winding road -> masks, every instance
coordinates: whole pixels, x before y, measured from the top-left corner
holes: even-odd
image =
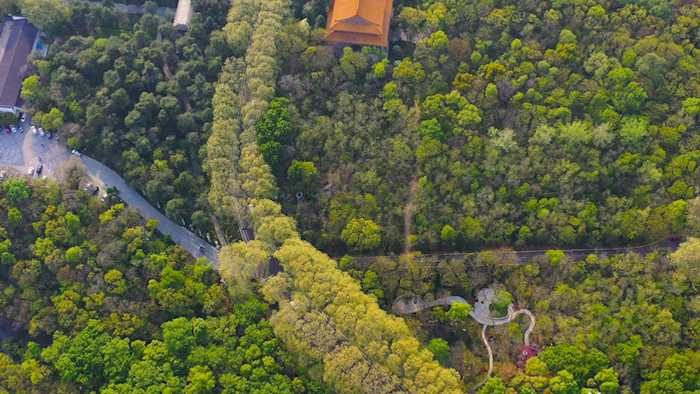
[[[126,181],[110,168],[83,153],[82,157],[73,156],[62,142],[57,140],[32,134],[28,124],[24,124],[25,133],[0,133],[0,170],[5,170],[10,177],[28,176],[27,172],[29,167],[37,167],[40,162],[45,166],[40,177],[52,179],[57,182],[63,182],[64,175],[61,166],[71,160],[81,162],[85,167],[88,174],[96,185],[103,191],[110,187],[116,187],[119,191],[119,197],[144,218],[158,220],[157,229],[165,235],[169,235],[174,242],[182,246],[196,258],[205,257],[217,269],[219,264],[219,250],[215,248],[185,228],[175,223],[146,201],[144,197],[127,185]],[[33,177],[39,176],[35,173]]]

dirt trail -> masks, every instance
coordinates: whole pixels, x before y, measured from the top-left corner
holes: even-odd
[[[406,204],[404,218],[404,253],[410,253],[410,243],[409,238],[411,234],[411,226],[415,208],[413,201],[415,195],[418,189],[418,182],[415,178],[411,180],[409,196]]]
[[[407,254],[411,252],[411,247],[409,239],[411,234],[411,227],[413,218],[415,211],[415,207],[413,202],[414,197],[418,190],[418,163],[416,159],[413,165],[413,175],[410,184],[409,196],[405,207],[404,218],[404,253]],[[417,133],[419,127],[421,108],[417,95],[414,99],[414,107],[415,113],[413,119],[413,126]],[[420,139],[415,142],[415,149],[417,149],[420,144]]]

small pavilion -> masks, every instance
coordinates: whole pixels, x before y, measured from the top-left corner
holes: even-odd
[[[389,43],[389,27],[392,14],[393,0],[334,0],[329,10],[327,21],[327,35],[325,39],[329,41],[345,43],[353,45],[369,45],[387,48]]]

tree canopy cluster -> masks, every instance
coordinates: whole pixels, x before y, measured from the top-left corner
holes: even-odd
[[[281,20],[286,14],[286,5],[280,1],[250,1],[238,2],[232,6],[227,18],[228,23],[223,28],[229,45],[234,49],[233,55],[227,59],[217,84],[213,102],[214,122],[211,136],[207,143],[207,159],[205,166],[212,180],[208,198],[222,222],[231,223],[231,228],[236,228],[248,219],[246,198],[264,198],[275,199],[277,195],[275,180],[258,147],[254,126],[274,96],[275,77],[277,70],[277,38],[281,32]]]
[[[324,386],[310,380],[296,368],[296,362],[282,346],[265,319],[268,306],[253,298],[234,303],[216,271],[203,261],[196,261],[181,247],[172,245],[156,233],[154,221],[146,222],[120,202],[101,203],[98,198],[75,189],[80,176],[75,172],[64,186],[39,182],[29,185],[25,179],[12,179],[4,182],[0,194],[0,306],[3,329],[17,336],[3,342],[0,358],[0,389],[12,392],[79,392],[98,391],[108,393],[145,392],[278,392],[282,393],[325,392]]]
[[[241,227],[253,228],[256,240],[222,247],[219,272],[170,244],[116,199],[104,203],[78,190],[81,175],[74,170],[64,186],[18,179],[5,180],[0,191],[0,320],[17,337],[2,344],[0,388],[10,391],[47,392],[101,391],[106,392],[461,392],[482,379],[486,360],[480,329],[463,303],[401,318],[388,313],[396,298],[414,295],[428,302],[453,293],[469,300],[478,289],[489,285],[499,293],[492,314],[503,315],[511,301],[535,313],[538,323],[530,340],[548,348],[519,367],[517,360],[526,323],[520,321],[488,330],[496,356],[495,375],[480,388],[480,393],[690,393],[700,390],[700,270],[697,257],[700,241],[691,237],[678,250],[611,256],[593,254],[575,262],[557,249],[521,265],[500,251],[481,252],[460,260],[406,254],[398,258],[378,258],[368,267],[347,255],[338,264],[327,255],[473,250],[506,246],[594,247],[648,242],[679,232],[700,235],[700,139],[697,135],[700,116],[700,8],[696,2],[663,0],[545,1],[395,1],[392,30],[408,41],[394,41],[388,51],[332,45],[323,41],[327,0],[199,0],[188,33],[181,34],[153,13],[153,2],[144,16],[127,15],[104,4],[47,0],[2,3],[0,9],[13,13],[19,8],[56,38],[46,59],[33,61],[35,74],[24,81],[22,93],[35,123],[58,133],[71,147],[99,157],[174,219],[206,234],[213,229],[209,215],[215,214],[227,239],[236,240]],[[271,266],[279,264],[285,271],[270,278]]]
[[[59,134],[70,146],[97,158],[123,175],[131,187],[144,193],[149,201],[163,210],[169,217],[178,222],[184,221],[198,231],[214,235],[209,216],[211,209],[204,193],[205,181],[199,171],[200,147],[209,135],[212,118],[211,102],[214,91],[212,83],[218,76],[223,61],[231,52],[221,28],[225,6],[217,2],[204,3],[193,16],[191,29],[184,35],[175,31],[171,23],[149,13],[139,17],[87,2],[72,2],[68,8],[68,19],[45,59],[35,61],[36,73],[23,82],[22,96],[28,100],[27,109],[33,116],[32,122]]]
[[[592,3],[568,1],[520,2],[396,2],[392,28],[415,42],[394,42],[387,56],[371,48],[341,50],[322,41],[322,29],[289,27],[291,57],[279,79],[277,95],[287,99],[296,135],[286,146],[279,167],[290,168],[295,161],[313,163],[318,181],[302,187],[283,170],[276,173],[285,212],[294,214],[306,239],[331,254],[403,251],[406,243],[415,251],[468,250],[506,245],[600,246],[653,241],[683,228],[687,201],[698,192],[698,117],[700,113],[700,66],[697,53],[700,34],[697,2],[644,1],[607,1]],[[354,237],[347,236],[356,220],[372,221],[381,241],[358,247]],[[317,2],[306,2],[301,13],[313,24]],[[410,237],[405,239],[403,229],[410,199]],[[300,190],[308,197],[300,204],[295,195]]]

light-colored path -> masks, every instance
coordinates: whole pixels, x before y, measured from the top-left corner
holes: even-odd
[[[83,154],[79,159],[84,164],[89,175],[103,192],[109,187],[117,187],[121,199],[146,219],[154,219],[159,221],[157,229],[166,235],[170,235],[173,241],[182,246],[196,258],[207,257],[214,267],[218,269],[219,257],[218,250],[183,227],[175,223],[151,205],[137,192],[129,187],[124,180],[116,172],[99,162]],[[37,135],[33,135],[29,129],[29,125],[25,125],[26,133],[12,133],[8,134],[3,131],[0,137],[0,169],[7,169],[9,176],[26,175],[29,167],[36,167],[40,162],[44,164],[44,170],[40,176],[60,182],[64,181],[59,167],[74,157],[61,141]],[[200,251],[200,247],[204,247],[204,252]]]
[[[506,316],[495,318],[490,315],[490,307],[496,295],[495,291],[490,288],[485,288],[480,290],[473,308],[468,314],[483,326],[481,336],[484,344],[487,350],[489,361],[489,367],[485,379],[477,384],[473,389],[476,389],[484,384],[490,378],[493,368],[493,353],[486,334],[488,327],[507,324],[511,322],[521,314],[527,315],[530,320],[529,328],[525,331],[523,339],[525,346],[530,346],[529,337],[535,327],[536,320],[534,314],[526,309],[515,309],[512,303],[508,305]],[[402,314],[414,313],[440,305],[451,305],[458,302],[468,304],[464,298],[457,296],[450,296],[441,298],[428,303],[416,296],[400,297],[394,302],[392,308],[395,313]]]
[[[415,206],[413,200],[416,193],[418,189],[418,182],[415,178],[411,180],[409,190],[409,196],[405,207],[404,220],[404,253],[406,254],[410,253],[411,248],[410,243],[411,228],[413,216],[415,212]]]
[[[485,288],[480,290],[477,296],[477,300],[474,305],[474,309],[469,313],[473,318],[483,325],[482,330],[482,340],[487,350],[489,358],[489,367],[485,379],[474,387],[475,389],[486,383],[492,374],[493,366],[493,352],[486,336],[487,328],[493,326],[507,324],[513,321],[518,315],[523,314],[527,315],[530,319],[530,323],[528,328],[524,334],[524,346],[530,346],[529,337],[535,326],[535,317],[533,313],[526,309],[516,310],[512,303],[508,306],[508,311],[506,316],[498,318],[494,318],[490,316],[490,306],[496,295],[493,289],[489,288]]]

